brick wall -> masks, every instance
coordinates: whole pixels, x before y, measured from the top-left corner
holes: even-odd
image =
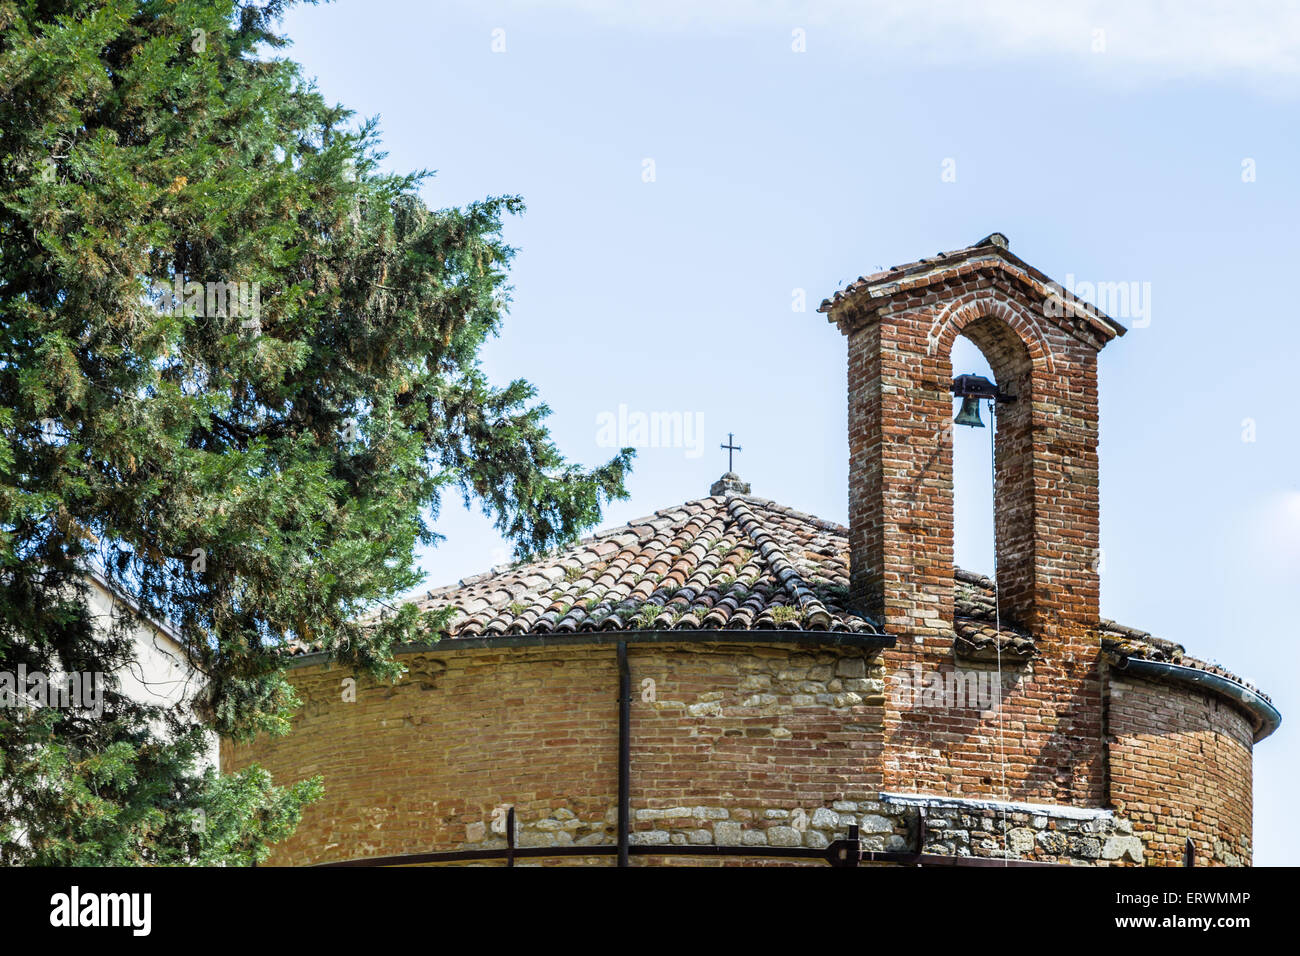
[[[277,849],[271,863],[292,864],[505,844],[491,826],[497,807],[515,806],[521,846],[614,844],[617,800],[617,671],[615,649],[607,646],[413,653],[408,678],[396,687],[360,682],[354,704],[343,701],[344,671],[311,666],[290,672],[305,702],[289,736],[222,748],[225,770],[260,762],[281,783],[321,774],[326,796],[306,812],[298,832]],[[629,655],[634,695],[631,732],[633,841],[646,844],[699,842],[824,847],[830,833],[804,824],[835,801],[874,799],[881,787],[881,719],[884,683],[877,659],[863,650],[774,646],[631,645]]]
[[[1244,716],[1227,703],[1207,693],[1142,681],[1112,679],[1108,684],[1109,771],[1113,805],[1145,833],[1150,864],[1180,866],[1186,837],[1196,841],[1196,865],[1249,865],[1252,857],[1252,733]]]
[[[892,701],[886,715],[884,772],[887,789],[917,793],[1003,799],[1092,807],[1106,806],[1099,677],[1094,660],[1091,666],[1049,659],[1022,664],[1004,660],[1000,707],[994,711],[970,707],[928,707]],[[883,655],[891,675],[918,665],[942,675],[954,671],[952,657],[904,645]]]
[[[1139,682],[1118,683],[1109,695],[1111,815],[1100,807],[1095,818],[1065,819],[1045,807],[1006,814],[958,796],[975,791],[1001,796],[996,750],[966,761],[962,709],[921,708],[926,718],[907,726],[919,736],[885,751],[885,703],[898,695],[880,654],[848,649],[688,643],[630,646],[633,701],[631,728],[632,843],[648,846],[702,844],[823,848],[857,824],[866,850],[915,849],[915,808],[881,800],[889,779],[943,780],[929,789],[945,798],[932,811],[926,852],[1029,858],[1115,865],[1180,863],[1183,838],[1191,834],[1201,849],[1198,864],[1250,862],[1250,735],[1244,718],[1229,706],[1195,691]],[[297,834],[276,849],[270,863],[292,865],[453,849],[503,847],[506,839],[492,825],[508,805],[516,807],[519,847],[614,845],[617,814],[617,666],[612,646],[539,649],[452,649],[408,655],[409,677],[396,687],[360,682],[353,702],[345,702],[345,671],[317,666],[290,671],[305,703],[288,736],[222,748],[224,770],[259,762],[282,784],[316,774],[324,776],[325,797],[307,811]],[[761,860],[635,856],[633,864],[765,863]],[[1036,758],[1017,741],[1023,728],[1009,719],[1009,766]],[[613,865],[611,856],[553,859],[568,864]]]

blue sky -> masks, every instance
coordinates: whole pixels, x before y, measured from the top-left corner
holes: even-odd
[[[640,447],[627,501],[608,510],[614,524],[705,494],[726,465],[719,443],[737,434],[737,471],[762,495],[832,520],[846,520],[845,343],[815,306],[855,276],[1005,232],[1014,252],[1061,282],[1130,282],[1147,291],[1144,314],[1115,316],[1133,329],[1101,353],[1102,614],[1166,637],[1259,683],[1285,714],[1282,728],[1255,751],[1256,864],[1300,863],[1300,831],[1286,824],[1300,776],[1295,757],[1297,646],[1292,615],[1300,577],[1300,468],[1297,304],[1281,285],[1295,274],[1300,216],[1300,17],[1294,4],[970,3],[733,3],[704,0],[421,3],[341,0],[292,12],[285,23],[295,57],[328,98],[381,121],[391,169],[437,169],[424,194],[431,206],[459,205],[490,194],[522,194],[529,210],[506,227],[516,249],[513,304],[503,335],[484,351],[484,368],[498,382],[527,377],[552,409],[551,432],[568,457],[592,466],[610,456],[600,424],[624,413],[679,412],[701,430],[673,447]],[[991,572],[987,433],[958,430],[957,559],[966,569]],[[422,557],[433,587],[506,560],[489,520],[449,500],[437,525],[447,541]],[[984,369],[970,346],[953,355],[959,371]]]

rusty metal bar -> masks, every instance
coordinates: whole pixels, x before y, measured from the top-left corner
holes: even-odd
[[[800,847],[692,845],[685,846],[637,844],[629,847],[630,855],[649,856],[764,857],[771,859],[798,859],[821,860],[835,867],[855,867],[863,863],[886,863],[919,866],[985,867],[1051,867],[1064,865],[1022,860],[918,853],[910,851],[863,851],[853,831],[851,827],[849,839],[835,841],[822,850]],[[589,846],[539,847],[449,851],[367,858],[318,865],[322,867],[360,867],[502,860],[616,856],[619,848],[614,844]]]
[[[500,848],[477,850],[447,851],[357,859],[318,865],[326,868],[383,866],[506,860],[509,867],[514,859],[618,856],[618,845],[603,844],[591,846]],[[631,855],[646,856],[728,856],[813,859],[827,859],[827,850],[791,847],[697,845],[691,846],[651,845],[633,845],[628,848]]]
[[[855,824],[849,826],[847,839],[836,840],[823,849],[796,847],[704,845],[630,845],[621,839],[618,843],[586,846],[517,847],[515,839],[515,810],[512,805],[507,812],[507,839],[505,848],[445,851],[357,859],[318,865],[325,867],[357,867],[504,860],[507,867],[513,867],[515,859],[616,856],[616,865],[626,866],[627,856],[763,857],[770,859],[798,859],[821,860],[834,867],[857,867],[864,863],[884,863],[915,866],[987,867],[1052,867],[1064,864],[997,858],[923,853],[928,833],[925,808],[918,807],[916,849],[905,851],[868,851],[861,848],[860,828]],[[1189,838],[1187,845],[1189,853],[1194,845]]]
[[[916,866],[982,867],[1054,867],[1065,864],[999,858],[924,853],[928,831],[926,807],[918,807],[916,849],[904,851],[868,851],[861,848],[860,827],[855,824],[849,826],[847,839],[836,840],[823,849],[800,847],[701,845],[631,845],[622,831],[618,843],[587,846],[516,847],[516,810],[512,805],[507,812],[506,848],[442,851],[356,859],[317,865],[324,867],[360,867],[504,860],[507,867],[513,867],[515,859],[532,859],[615,856],[617,866],[626,866],[628,856],[695,856],[822,860],[833,867],[857,867],[864,863],[885,863]],[[1194,845],[1190,837],[1186,844],[1185,866],[1194,865]],[[625,682],[621,665],[620,691],[630,687],[630,680]],[[626,664],[626,658],[621,655],[620,665]],[[620,793],[624,781],[620,773]]]
[[[511,860],[545,857],[584,856],[601,856],[614,853],[617,848],[610,846],[584,847],[567,846],[561,847],[492,848],[472,850],[442,851],[368,858],[359,858],[346,861],[318,864],[325,868],[348,867],[399,866],[433,863],[452,863],[486,861],[506,861],[508,852]]]
[[[634,845],[629,848],[630,854],[636,856],[764,857],[771,859],[798,859],[821,860],[835,867],[855,867],[863,863],[884,863],[918,866],[980,867],[1056,867],[1064,864],[996,858],[934,854],[919,854],[909,851],[858,851],[856,857],[849,848],[852,841],[839,840],[823,850],[793,847],[698,845],[694,846]],[[506,860],[507,849],[448,851],[357,859],[316,865],[325,868],[368,867]],[[514,849],[510,859],[532,859],[617,856],[618,847],[605,844],[592,846],[532,847]]]

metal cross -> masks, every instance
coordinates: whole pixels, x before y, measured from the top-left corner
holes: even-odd
[[[720,448],[728,450],[728,473],[734,472],[733,461],[733,456],[734,452],[742,450],[741,446],[734,445],[734,435],[728,432],[728,443],[720,445]]]

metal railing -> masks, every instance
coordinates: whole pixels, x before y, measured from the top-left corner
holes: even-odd
[[[920,850],[884,851],[863,849],[858,825],[850,825],[846,839],[834,840],[826,848],[760,846],[632,844],[625,849],[630,856],[677,856],[763,858],[774,860],[799,860],[820,861],[834,867],[855,867],[865,864],[887,864],[919,866],[1010,867],[1037,867],[1062,865],[1035,861],[925,853]],[[553,859],[569,857],[617,857],[621,848],[617,844],[523,847],[516,846],[515,808],[511,806],[506,815],[506,846],[481,849],[438,851],[363,858],[317,865],[324,867],[370,867],[503,861],[505,866],[512,868],[519,859]],[[926,819],[923,807],[918,809],[917,847],[925,847]]]

